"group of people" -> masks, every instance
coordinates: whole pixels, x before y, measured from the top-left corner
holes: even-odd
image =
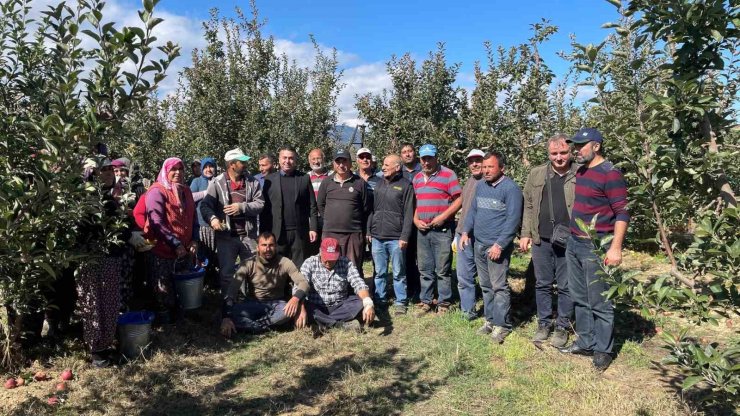
[[[531,170],[523,190],[506,173],[507,161],[501,152],[472,149],[467,156],[468,174],[462,187],[456,173],[440,163],[437,146],[425,144],[418,148],[406,142],[399,153],[376,159],[381,169],[374,168],[374,156],[368,147],[357,150],[355,171],[348,150],[337,149],[327,167],[321,148],[308,153],[309,173],[298,170],[299,155],[290,147],[258,157],[259,174],[251,175],[246,168],[250,158],[237,148],[224,154],[222,174],[215,159],[206,156],[190,165],[194,177],[186,184],[184,163],[175,157],[165,160],[156,181],[132,207],[131,226],[123,237],[130,245],[109,251],[108,259],[81,272],[77,290],[87,309],[83,316],[86,339],[95,362],[103,365],[115,331],[115,317],[122,301],[120,287],[96,276],[122,276],[121,251],[138,252],[155,295],[160,324],[181,318],[173,291],[172,273],[183,259],[209,258],[222,299],[220,330],[225,337],[241,330],[256,333],[291,325],[299,328],[312,324],[321,330],[336,327],[358,330],[378,319],[406,314],[411,306],[417,318],[448,313],[453,305],[452,252],[457,251],[457,286],[462,317],[476,320],[476,275],[483,295],[483,324],[478,332],[501,344],[512,330],[510,290],[507,280],[510,258],[515,249],[531,252],[535,271],[538,326],[533,341],[540,344],[548,340],[564,353],[592,356],[595,367],[602,370],[610,366],[613,340],[613,308],[603,295],[607,285],[597,275],[600,264],[588,232],[577,225],[594,223],[599,236],[612,235],[604,263],[618,266],[628,221],[625,178],[603,155],[603,137],[599,131],[586,127],[571,137],[560,134],[547,140],[548,162]],[[90,168],[108,191],[116,188],[109,170],[115,165],[105,159]],[[120,192],[110,192],[110,216],[121,203]],[[365,276],[362,265],[366,257],[373,263],[373,276]],[[578,338],[568,347],[569,334],[574,328]],[[557,306],[553,307],[554,285],[557,289]]]

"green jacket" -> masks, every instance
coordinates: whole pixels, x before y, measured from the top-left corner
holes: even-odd
[[[545,173],[548,172],[551,176],[555,174],[548,162],[533,169],[528,176],[523,192],[524,202],[521,237],[533,238],[532,244],[540,244],[539,225],[539,218],[542,202],[543,189],[545,185]],[[572,163],[569,171],[566,175],[566,180],[564,186],[564,191],[568,213],[571,216],[575,195],[575,173],[580,165]],[[548,210],[547,201],[546,200],[544,206]]]

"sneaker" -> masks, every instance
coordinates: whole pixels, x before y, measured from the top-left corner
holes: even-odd
[[[594,352],[594,355],[592,361],[595,369],[601,372],[605,371],[610,365],[613,359],[611,355],[607,353],[598,352]]]
[[[437,306],[437,310],[436,313],[439,317],[439,315],[443,315],[449,312],[450,310],[450,305],[448,304],[440,304]]]
[[[494,343],[501,344],[503,343],[505,338],[512,332],[510,331],[512,330],[501,327],[495,326],[491,335],[491,339]]]
[[[414,314],[414,316],[418,318],[422,317],[431,312],[432,312],[432,308],[430,304],[422,303],[417,307],[417,308]]]
[[[463,319],[470,322],[471,321],[473,321],[478,318],[477,314],[474,312],[469,312],[463,311],[462,313]]]
[[[540,343],[546,341],[550,335],[552,331],[552,326],[548,324],[543,324],[545,325],[539,325],[539,326],[535,333],[533,337],[533,342],[537,342]]]
[[[405,305],[394,305],[393,308],[393,315],[396,316],[401,316],[406,314],[407,312],[407,306]]]
[[[550,341],[552,346],[556,348],[563,348],[567,344],[569,336],[568,329],[561,327],[556,327],[553,333]]]
[[[336,327],[349,332],[361,332],[362,328],[362,327],[359,321],[357,319],[347,322],[342,322],[338,323]]]
[[[488,335],[492,333],[494,328],[492,324],[490,322],[486,321],[485,321],[483,325],[477,330],[477,334],[482,335]]]

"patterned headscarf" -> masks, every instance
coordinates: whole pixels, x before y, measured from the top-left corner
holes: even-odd
[[[157,177],[157,181],[164,186],[168,191],[173,189],[172,184],[168,180],[168,175],[172,168],[179,164],[184,165],[180,158],[173,157],[165,160],[159,173]]]

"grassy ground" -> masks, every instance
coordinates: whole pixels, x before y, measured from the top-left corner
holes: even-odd
[[[680,379],[671,370],[660,365],[660,341],[652,337],[654,324],[629,311],[618,311],[617,344],[618,354],[614,364],[602,375],[592,370],[590,359],[566,357],[550,347],[539,350],[529,341],[536,327],[524,295],[515,297],[516,329],[502,346],[491,344],[486,337],[474,334],[481,321],[465,322],[458,313],[417,319],[409,315],[394,319],[391,325],[373,328],[362,334],[334,330],[322,335],[305,330],[241,337],[228,342],[216,335],[210,310],[201,311],[182,325],[155,333],[150,356],[114,369],[91,369],[85,364],[79,343],[71,340],[61,351],[44,356],[27,371],[45,367],[56,378],[63,368],[73,368],[77,376],[60,406],[52,407],[45,403],[56,382],[35,382],[17,389],[0,391],[0,414],[108,414],[119,415],[368,414],[452,415],[457,414],[582,415],[665,415],[692,414],[691,408],[676,394]],[[517,260],[513,284],[522,288],[521,276],[528,262]]]

